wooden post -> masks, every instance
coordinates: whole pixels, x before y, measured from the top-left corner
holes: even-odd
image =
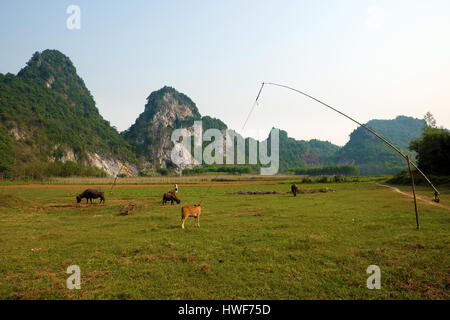
[[[110,195],[112,195],[112,191],[114,186],[116,185],[116,181],[118,177],[118,173],[115,178],[112,186],[111,187],[110,191]]]
[[[416,195],[415,188],[414,178],[413,173],[411,169],[411,165],[409,156],[407,156],[408,167],[411,179],[413,195],[414,197],[414,201],[415,211],[416,217],[417,229],[420,229],[418,212],[417,205]]]

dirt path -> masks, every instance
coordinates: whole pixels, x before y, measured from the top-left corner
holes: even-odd
[[[417,200],[427,204],[435,206],[448,210],[450,210],[450,206],[447,206],[440,203],[437,203],[433,201],[426,199],[416,194],[416,196]],[[376,185],[389,188],[391,189],[395,192],[399,193],[412,199],[413,199],[413,194],[411,193],[405,192],[395,187],[378,183],[376,183]]]

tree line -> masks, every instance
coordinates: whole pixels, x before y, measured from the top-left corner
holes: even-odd
[[[353,165],[338,165],[334,166],[314,167],[306,167],[296,168],[289,170],[293,173],[297,175],[323,176],[339,175],[346,176],[357,176],[359,173],[359,168]]]

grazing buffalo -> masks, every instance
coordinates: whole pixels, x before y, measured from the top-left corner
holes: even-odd
[[[170,201],[173,206],[175,200],[176,203],[177,202],[178,205],[181,201],[177,198],[176,193],[175,191],[168,191],[170,192],[166,192],[163,196],[162,203],[164,206],[166,202]]]
[[[291,187],[291,191],[295,197],[297,195],[298,191],[299,190],[297,185],[296,184],[292,184]]]
[[[87,199],[86,200],[86,202],[87,204],[90,199],[91,205],[92,203],[92,199],[95,199],[100,198],[100,203],[105,202],[104,191],[100,189],[87,189],[82,193],[76,196],[77,203],[80,203],[83,198]]]
[[[182,225],[182,229],[184,229],[184,225],[185,221],[188,217],[192,217],[197,218],[197,227],[200,227],[199,221],[202,207],[201,203],[196,205],[192,206],[183,206],[181,209],[181,215]]]

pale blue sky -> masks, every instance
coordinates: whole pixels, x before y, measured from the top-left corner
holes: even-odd
[[[121,131],[127,129],[142,111],[149,93],[169,84],[194,99],[202,114],[220,118],[232,128],[240,130],[262,81],[287,84],[314,95],[363,122],[373,119],[389,119],[401,114],[422,118],[427,111],[432,111],[440,125],[450,126],[450,1],[376,0],[240,1],[131,1],[49,1],[1,0],[0,5],[0,73],[17,73],[35,52],[49,48],[59,50],[70,57],[93,95],[101,114]],[[275,87],[265,89],[259,106],[248,123],[249,134],[265,136],[274,125],[298,139],[320,138],[343,146],[356,125],[299,95]],[[66,9],[71,3],[81,7],[81,30],[66,29]]]

